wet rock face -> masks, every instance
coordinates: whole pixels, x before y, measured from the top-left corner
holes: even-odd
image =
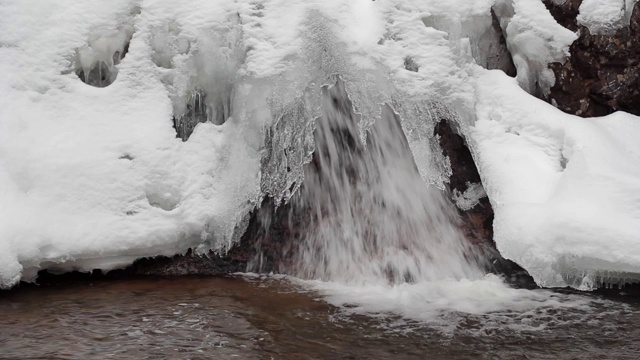
[[[489,31],[497,41],[490,46],[489,53],[487,56],[487,62],[485,68],[490,69],[498,69],[504,71],[508,76],[513,77],[517,76],[517,71],[511,55],[506,44],[506,40],[501,28],[499,20],[493,8],[491,11],[492,25]]]
[[[439,136],[442,149],[445,156],[449,158],[452,170],[452,175],[449,180],[448,186],[448,190],[452,193],[456,192],[463,193],[467,190],[470,184],[481,184],[481,179],[471,153],[465,144],[464,140],[461,136],[454,132],[448,121],[443,119],[436,126],[434,132]],[[461,228],[466,238],[470,241],[479,244],[489,244],[494,245],[493,240],[493,229],[492,227],[494,215],[492,208],[489,202],[488,197],[484,196],[476,205],[465,211],[458,209],[462,219],[461,224]]]
[[[529,288],[537,288],[535,281],[524,269],[514,262],[503,258],[497,250],[493,238],[493,226],[494,214],[489,198],[485,196],[469,209],[458,209],[460,217],[459,226],[466,239],[482,249],[489,265],[487,271],[502,275],[508,283],[518,287]],[[434,134],[438,136],[443,153],[450,161],[452,174],[447,185],[450,193],[465,193],[471,185],[476,184],[481,187],[481,179],[471,153],[462,137],[454,131],[450,121],[443,119],[435,126]]]
[[[613,36],[591,34],[587,28],[578,24],[576,18],[582,0],[568,0],[562,5],[555,5],[551,0],[544,0],[551,13],[561,25],[579,33],[579,37],[570,47],[571,56],[565,64],[555,63],[549,65],[556,77],[556,83],[551,89],[548,100],[560,109],[568,113],[586,117],[606,115],[620,110],[640,116],[640,5],[636,4],[632,14],[630,26],[617,30]]]

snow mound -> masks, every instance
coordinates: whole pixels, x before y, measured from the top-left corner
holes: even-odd
[[[521,87],[531,94],[540,95],[547,95],[550,89],[555,83],[555,77],[553,71],[547,67],[551,62],[564,62],[569,55],[569,46],[577,39],[577,35],[557,23],[540,0],[498,0],[494,8],[506,37],[507,45],[517,70],[517,78]]]
[[[640,171],[640,118],[620,112],[602,118],[584,119],[565,114],[552,106],[525,93],[514,80],[497,71],[481,71],[477,81],[477,121],[471,129],[471,137],[485,188],[495,212],[494,231],[497,246],[502,255],[515,261],[529,271],[539,285],[552,287],[571,286],[588,290],[600,283],[623,283],[631,279],[640,279]]]
[[[0,287],[9,287],[20,279],[31,280],[39,269],[47,268],[60,271],[101,269],[108,270],[127,265],[137,257],[175,254],[197,246],[207,249],[222,250],[228,246],[237,232],[237,226],[259,198],[259,131],[242,125],[247,118],[229,120],[219,127],[211,122],[199,124],[187,143],[177,139],[171,122],[178,101],[191,91],[193,76],[183,64],[193,60],[196,52],[218,51],[202,40],[201,34],[218,26],[235,26],[228,18],[237,14],[226,2],[186,1],[177,6],[169,1],[144,2],[119,0],[115,1],[74,1],[5,3],[1,5],[0,70],[7,75],[0,84],[0,252]],[[152,37],[153,31],[170,22],[181,30],[180,39]],[[152,62],[159,57],[157,43],[168,43],[167,49],[176,49],[170,56],[162,54],[173,69],[167,69]],[[97,69],[106,69],[108,74],[90,75]],[[73,72],[81,68],[85,83]]]
[[[635,6],[638,0],[584,0],[581,4],[579,10],[579,14],[577,18],[579,24],[586,26],[592,34],[607,35],[612,35],[617,30],[625,26],[629,26],[632,13]]]

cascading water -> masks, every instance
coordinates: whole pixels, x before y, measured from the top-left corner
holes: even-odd
[[[344,283],[409,283],[426,281],[472,279],[482,277],[482,260],[463,238],[454,225],[456,213],[441,191],[425,183],[418,172],[398,117],[389,105],[382,106],[382,115],[369,130],[364,144],[358,133],[359,114],[355,112],[342,80],[338,79],[335,86],[323,88],[322,116],[316,120],[315,144],[316,150],[312,163],[306,168],[304,185],[300,194],[292,199],[296,208],[308,212],[310,218],[293,267],[293,274],[301,278],[328,280]]]

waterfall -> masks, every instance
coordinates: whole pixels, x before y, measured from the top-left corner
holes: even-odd
[[[425,183],[420,176],[400,124],[400,119],[389,105],[381,106],[381,116],[368,131],[366,138],[358,135],[358,124],[361,120],[348,96],[344,82],[338,79],[335,85],[323,87],[322,116],[316,119],[315,143],[316,150],[312,162],[306,167],[304,184],[299,195],[292,198],[295,211],[304,211],[310,218],[302,236],[291,272],[297,277],[335,281],[346,283],[383,282],[392,284],[451,279],[478,278],[482,276],[481,259],[454,226],[456,212],[442,191]]]

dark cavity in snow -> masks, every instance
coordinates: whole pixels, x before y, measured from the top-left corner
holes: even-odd
[[[123,25],[118,30],[106,33],[97,34],[91,37],[87,45],[76,50],[76,68],[75,73],[84,83],[96,87],[105,87],[111,85],[116,79],[118,72],[117,66],[127,54],[129,48],[129,44],[133,34],[133,27],[130,25]]]
[[[208,118],[208,111],[206,101],[207,94],[201,90],[195,90],[191,95],[186,106],[186,113],[181,116],[173,116],[173,125],[176,132],[176,137],[181,139],[186,142],[193,132],[197,124],[206,122]]]
[[[418,72],[419,68],[419,67],[411,57],[406,57],[404,61],[404,66],[406,70],[414,72]]]

